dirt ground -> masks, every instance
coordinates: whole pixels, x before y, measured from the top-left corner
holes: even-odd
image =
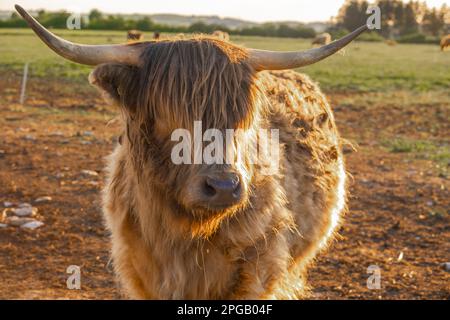
[[[63,91],[69,84],[33,79],[29,84],[28,98],[25,108],[17,104],[17,79],[1,78],[0,83],[1,92],[0,103],[0,210],[4,210],[4,201],[16,204],[27,202],[38,208],[38,219],[46,224],[35,231],[12,227],[0,228],[0,299],[110,299],[121,298],[109,261],[109,248],[108,235],[102,223],[100,193],[104,178],[104,157],[108,155],[116,142],[117,126],[112,120],[115,115],[114,110],[108,107],[96,92],[81,85]],[[346,95],[330,94],[338,124],[343,136],[357,142],[356,151],[346,147],[347,170],[351,173],[349,211],[340,230],[340,237],[327,252],[322,253],[308,273],[313,299],[450,299],[450,273],[441,264],[450,261],[450,231],[448,215],[450,206],[449,181],[433,161],[414,158],[402,153],[392,153],[381,146],[380,134],[402,134],[414,137],[419,134],[417,128],[421,127],[421,138],[436,121],[444,125],[432,136],[448,140],[448,106],[419,106],[415,109],[387,106],[374,108],[339,105]],[[71,265],[81,266],[81,290],[70,290],[66,288],[67,268]],[[381,289],[368,289],[366,283],[370,275],[366,269],[372,265],[378,266],[381,274]],[[42,196],[50,196],[52,201],[34,204],[33,200]],[[82,170],[93,170],[99,174],[85,174]]]

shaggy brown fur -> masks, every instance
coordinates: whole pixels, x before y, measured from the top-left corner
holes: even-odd
[[[256,73],[247,62],[247,50],[209,37],[191,40],[162,41],[149,46],[142,56],[143,67],[108,64],[98,66],[90,76],[90,81],[97,86],[115,103],[121,106],[124,138],[110,158],[108,183],[104,191],[104,210],[107,225],[112,235],[112,254],[115,270],[128,296],[132,298],[165,299],[293,299],[305,296],[304,270],[318,251],[326,246],[345,206],[345,175],[340,140],[329,105],[317,86],[305,76],[292,71]],[[246,139],[254,139],[257,128],[276,128],[280,130],[281,168],[279,174],[267,176],[261,174],[257,166],[250,164],[246,154],[240,162],[227,168],[240,173],[246,197],[239,205],[219,211],[195,208],[190,201],[190,189],[205,165],[174,165],[169,155],[173,144],[170,133],[179,127],[192,130],[193,120],[202,120],[205,128],[243,128],[250,132]],[[244,141],[236,139],[234,146],[239,149]]]

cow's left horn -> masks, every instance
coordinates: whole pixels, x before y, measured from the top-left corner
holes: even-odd
[[[139,43],[132,45],[90,45],[76,44],[63,39],[53,34],[45,28],[38,22],[26,11],[20,5],[14,5],[17,11],[26,21],[33,30],[41,39],[45,43],[55,52],[65,58],[74,62],[87,65],[96,65],[110,62],[114,62],[132,65],[138,65],[141,53],[148,43]]]
[[[368,29],[367,25],[364,25],[342,38],[322,47],[303,51],[279,52],[253,49],[249,50],[249,59],[250,63],[257,71],[268,70],[275,70],[292,69],[312,64],[317,62],[337,52],[348,44],[363,32]]]

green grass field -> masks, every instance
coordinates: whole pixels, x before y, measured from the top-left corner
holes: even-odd
[[[383,43],[355,42],[346,48],[345,51],[315,65],[303,68],[302,71],[310,75],[314,80],[319,82],[325,91],[352,91],[367,92],[399,90],[425,91],[434,90],[447,90],[450,85],[450,52],[441,53],[437,45],[409,45],[403,44],[391,47]],[[28,29],[0,29],[1,44],[0,49],[0,72],[21,72],[25,62],[30,62],[30,67],[31,76],[46,77],[62,77],[77,80],[85,80],[91,68],[68,62],[58,56],[50,50]],[[231,41],[249,47],[276,50],[293,50],[310,48],[310,40],[298,39],[252,37],[234,36]],[[126,32],[79,30],[74,31],[64,30],[55,30],[55,33],[73,41],[90,44],[96,44],[119,43],[124,42]],[[147,33],[144,38],[151,39],[151,34]]]
[[[343,51],[317,64],[296,70],[310,75],[313,80],[319,83],[322,89],[332,97],[337,95],[339,107],[348,110],[358,110],[370,118],[359,124],[375,134],[368,139],[377,139],[386,150],[394,153],[401,152],[412,157],[432,159],[442,168],[446,169],[450,160],[449,155],[448,139],[442,140],[448,128],[448,121],[450,104],[450,51],[441,52],[438,45],[429,45],[399,44],[395,46],[389,46],[381,42],[354,42]],[[0,29],[0,77],[15,75],[17,84],[14,93],[19,87],[23,66],[26,62],[30,62],[30,77],[49,81],[65,84],[56,87],[60,94],[69,95],[74,92],[94,92],[93,88],[88,85],[87,77],[92,67],[71,63],[55,54],[28,29]],[[309,39],[298,39],[233,36],[232,41],[243,46],[262,49],[277,50],[294,50],[311,48]],[[123,43],[125,39],[125,32],[118,31],[66,30],[54,30],[55,33],[69,40],[89,44]],[[411,121],[406,118],[396,120],[402,122],[409,121],[415,124],[404,133],[397,129],[405,124],[388,123],[391,117],[396,117],[394,110],[401,110],[401,114],[410,113]],[[358,142],[362,140],[361,132],[349,132],[345,134],[354,141]],[[425,125],[425,131],[420,127],[427,118],[423,111],[433,115]],[[152,33],[145,33],[145,39],[152,39]],[[2,94],[12,94],[0,89],[0,104]],[[369,127],[371,122],[376,122],[375,126]]]
[[[384,43],[355,42],[346,48],[345,54],[337,54],[317,64],[298,70],[309,75],[325,92],[344,143],[345,162],[348,173],[348,211],[330,251],[319,256],[308,274],[313,299],[449,299],[448,273],[442,266],[448,259],[448,232],[450,171],[450,51],[441,52],[438,45],[405,45],[388,46]],[[104,158],[117,144],[117,139],[124,131],[122,121],[116,121],[120,108],[108,104],[97,90],[88,84],[87,75],[93,68],[68,62],[54,53],[28,29],[0,29],[0,209],[8,213],[5,202],[30,203],[39,208],[37,216],[45,225],[37,231],[11,227],[0,226],[0,299],[121,299],[111,268],[109,236],[102,222],[100,204],[100,191],[104,186]],[[277,50],[310,49],[310,40],[252,37],[232,37],[232,41],[249,47]],[[122,43],[126,32],[54,30],[56,34],[73,41],[90,44]],[[66,267],[79,261],[83,264],[82,290],[67,290],[65,278],[61,276]],[[367,267],[370,263],[381,267],[383,280],[381,290],[369,290],[366,285]],[[20,103],[23,65],[30,62],[30,71],[24,103]],[[47,195],[53,197],[50,202],[36,203],[34,199]],[[98,171],[98,176],[83,175],[85,169]],[[308,176],[307,171],[294,174]],[[151,34],[147,33],[144,38],[151,39]]]

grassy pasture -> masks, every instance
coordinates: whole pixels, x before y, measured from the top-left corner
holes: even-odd
[[[334,91],[371,92],[383,90],[403,90],[426,91],[438,89],[448,89],[450,82],[450,54],[440,52],[439,46],[431,45],[408,45],[404,44],[391,47],[383,43],[355,42],[346,48],[344,52],[336,55],[318,64],[301,69],[319,83],[326,92]],[[28,29],[0,29],[1,44],[0,49],[0,71],[4,72],[10,70],[17,72],[21,70],[25,62],[31,62],[31,76],[43,76],[61,77],[84,81],[91,68],[68,62],[51,51]],[[290,50],[307,49],[311,47],[309,39],[285,39],[275,38],[234,36],[231,41],[249,47],[274,50]],[[55,30],[56,34],[73,41],[90,44],[123,43],[125,38],[125,32],[80,30],[71,31],[67,30]],[[152,33],[146,33],[144,39],[151,39]]]
[[[342,108],[354,108],[371,113],[376,110],[387,109],[380,122],[384,122],[384,116],[389,117],[389,109],[399,108],[406,112],[424,107],[432,112],[443,109],[442,119],[449,118],[450,90],[450,52],[441,52],[439,46],[426,44],[399,44],[395,46],[389,46],[382,42],[354,42],[339,53],[319,63],[296,70],[306,73],[319,83],[322,89],[330,95],[340,95],[339,103]],[[0,29],[0,75],[20,77],[24,63],[30,62],[30,77],[46,81],[50,79],[64,85],[56,86],[59,94],[68,95],[73,92],[93,92],[87,81],[87,76],[92,68],[69,62],[60,57],[47,48],[34,34],[30,29]],[[449,160],[448,141],[441,141],[449,122],[433,121],[426,132],[409,130],[407,134],[400,134],[396,131],[398,124],[391,127],[380,127],[376,138],[389,152],[398,152],[398,147],[393,141],[402,144],[405,140],[407,145],[429,143],[431,147],[419,151],[416,147],[401,148],[403,153],[417,157],[434,159],[445,172]],[[246,47],[274,50],[294,50],[311,48],[310,39],[302,39],[232,36],[232,41]],[[122,31],[65,30],[53,30],[56,34],[75,42],[93,44],[124,43],[126,34]],[[356,142],[361,141],[361,135],[348,134]],[[152,39],[152,33],[144,33],[144,39]],[[162,34],[163,37],[176,36],[172,34]],[[0,103],[3,92],[0,87]],[[439,155],[423,156],[430,153]]]
[[[328,252],[321,255],[309,274],[313,298],[354,299],[446,299],[450,297],[448,272],[441,265],[448,260],[450,199],[449,195],[450,141],[450,51],[442,53],[435,45],[399,45],[391,47],[383,43],[356,42],[347,47],[344,54],[338,54],[317,64],[298,70],[310,75],[326,93],[334,112],[341,135],[356,148],[344,147],[349,174],[349,211],[339,232],[339,239]],[[120,297],[109,262],[109,239],[102,222],[99,194],[104,182],[104,156],[111,152],[121,128],[114,120],[118,110],[106,104],[97,91],[88,84],[87,76],[92,68],[68,62],[51,51],[28,29],[0,29],[0,210],[4,210],[4,201],[31,202],[38,197],[50,194],[52,202],[39,204],[39,217],[45,224],[42,228],[26,233],[14,227],[0,228],[0,268],[3,282],[0,288],[0,298],[29,299],[63,298],[72,299],[96,299]],[[232,37],[232,41],[249,47],[277,50],[310,49],[310,40],[251,37]],[[56,34],[73,41],[91,44],[124,43],[125,32],[55,30]],[[67,290],[65,269],[75,263],[83,266],[82,290]],[[382,290],[367,290],[367,267],[372,263],[382,268]],[[30,76],[27,87],[27,98],[23,106],[18,103],[23,64],[30,62]],[[79,175],[84,168],[100,173],[97,177]],[[144,38],[151,39],[152,34],[147,33]]]

